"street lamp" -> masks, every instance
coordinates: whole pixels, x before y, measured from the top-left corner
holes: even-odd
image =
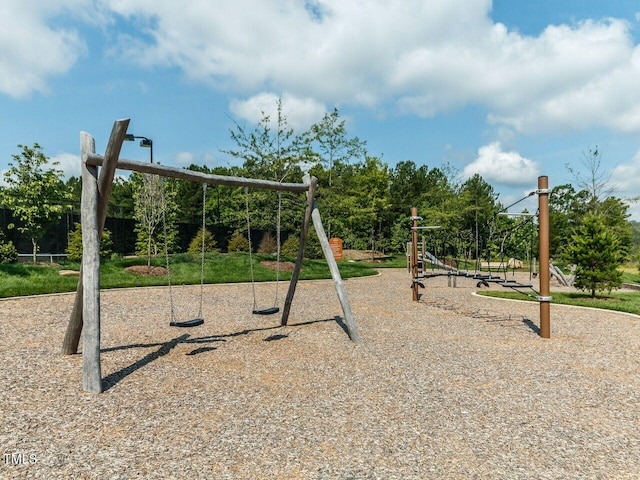
[[[127,141],[133,141],[136,139],[141,139],[139,145],[142,147],[149,148],[150,150],[150,163],[153,163],[153,141],[150,139],[146,137],[142,136],[136,136],[132,134],[126,134],[124,140]]]

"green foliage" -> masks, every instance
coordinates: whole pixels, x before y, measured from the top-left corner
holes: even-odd
[[[576,234],[572,236],[573,243],[569,246],[567,254],[570,261],[577,265],[575,285],[578,289],[591,291],[591,297],[595,297],[596,291],[609,291],[620,286],[622,274],[618,269],[624,257],[624,251],[617,235],[607,226],[603,217],[597,214],[588,214],[584,219]]]
[[[38,249],[38,242],[45,234],[49,226],[54,225],[60,220],[69,197],[62,179],[63,172],[54,168],[46,169],[50,159],[43,153],[42,147],[38,143],[34,143],[33,147],[18,145],[21,150],[20,154],[12,154],[13,162],[9,162],[9,168],[4,174],[7,186],[2,193],[2,200],[5,206],[10,209],[15,217],[19,219],[22,225],[18,227],[19,231],[26,234],[31,238],[33,249],[33,261],[35,262]],[[53,167],[57,166],[58,162],[52,162]]]
[[[74,223],[74,230],[69,235],[68,245],[66,251],[68,260],[73,261],[81,261],[82,257],[82,227],[81,223]],[[105,259],[111,257],[113,244],[112,242],[111,233],[108,229],[104,229],[102,233],[100,245],[100,255],[101,259]]]
[[[312,259],[320,259],[324,258],[321,245],[318,237],[315,231],[315,229],[311,228],[308,233],[307,240],[305,246],[305,258]]]
[[[202,252],[203,244],[202,245],[203,239],[203,230],[201,227],[195,236],[190,243],[188,249],[188,253],[193,254],[197,254]],[[204,251],[212,253],[214,252],[218,252],[217,243],[214,237],[208,229],[205,229],[204,232]]]
[[[283,104],[280,98],[277,103],[277,109],[276,118],[272,120],[270,116],[263,113],[263,118],[253,130],[248,131],[244,126],[236,123],[235,130],[230,130],[231,138],[238,148],[224,152],[244,161],[243,167],[250,177],[278,181],[283,181],[297,172],[299,178],[301,173],[298,164],[305,156],[304,142],[301,136],[295,135],[293,129],[289,127],[286,116],[283,112]]]
[[[17,262],[18,258],[18,253],[15,247],[11,241],[7,241],[2,231],[0,229],[0,264],[9,264]]]
[[[227,249],[227,253],[244,252],[249,252],[249,242],[246,236],[241,232],[236,232],[232,237],[229,242]]]
[[[257,252],[265,254],[272,254],[277,253],[277,247],[278,249],[277,241],[274,235],[267,231],[263,236],[258,247]]]
[[[299,247],[299,238],[294,235],[290,235],[281,246],[281,256],[284,257],[293,259],[297,258]]]

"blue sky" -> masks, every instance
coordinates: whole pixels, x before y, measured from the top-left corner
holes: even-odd
[[[640,5],[636,1],[546,0],[521,2],[477,0],[276,0],[55,0],[0,0],[0,170],[5,170],[17,144],[41,143],[49,157],[59,161],[67,176],[78,174],[80,130],[94,134],[98,152],[103,153],[114,119],[131,118],[129,132],[152,138],[156,160],[169,165],[206,164],[213,167],[234,162],[220,151],[231,147],[229,132],[234,120],[251,123],[275,108],[276,99],[281,96],[290,124],[299,132],[337,106],[351,132],[367,142],[369,154],[382,157],[390,166],[405,159],[433,167],[448,163],[458,171],[461,179],[479,172],[500,194],[505,205],[535,189],[537,175],[548,175],[552,186],[573,181],[565,165],[582,170],[583,153],[597,145],[618,197],[640,196],[640,33]],[[134,159],[148,159],[148,151],[126,142],[122,155]],[[640,221],[640,207],[632,205],[633,218]]]

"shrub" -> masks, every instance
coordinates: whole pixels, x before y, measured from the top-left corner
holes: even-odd
[[[257,251],[259,253],[268,254],[272,254],[276,253],[278,248],[276,239],[272,233],[268,232],[263,235]]]
[[[82,258],[82,228],[81,223],[74,223],[74,229],[69,236],[69,242],[66,251],[68,260],[75,261],[80,261]],[[108,229],[104,229],[102,234],[100,248],[100,257],[104,259],[110,257],[112,253],[112,244],[111,233]]]
[[[195,236],[190,243],[187,252],[191,254],[197,254],[201,253],[202,249],[202,238],[203,230],[201,227]],[[204,251],[207,252],[218,252],[217,243],[214,237],[208,229],[204,229]]]
[[[324,258],[321,245],[318,237],[314,229],[310,229],[308,233],[306,245],[305,250],[305,257],[309,259],[320,259]]]
[[[290,235],[287,239],[282,245],[281,250],[281,256],[289,258],[297,258],[299,247],[299,238],[294,235]]]
[[[11,241],[6,241],[4,235],[0,230],[0,264],[16,263],[18,259],[18,253],[15,247]]]
[[[248,240],[244,234],[240,232],[236,232],[232,237],[229,242],[227,249],[228,253],[241,252],[249,252],[249,244]]]

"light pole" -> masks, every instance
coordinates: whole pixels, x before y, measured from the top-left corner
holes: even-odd
[[[139,145],[142,147],[149,148],[150,150],[150,163],[153,163],[153,141],[150,139],[146,137],[142,136],[136,136],[132,134],[126,134],[125,139],[125,141],[133,141],[136,139],[141,139]]]

